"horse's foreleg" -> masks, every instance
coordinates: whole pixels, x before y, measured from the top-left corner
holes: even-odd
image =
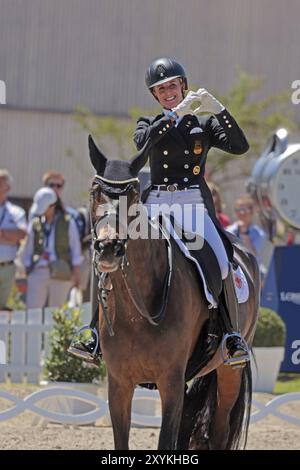
[[[115,380],[112,376],[108,376],[108,395],[109,407],[113,430],[115,449],[118,450],[125,450],[129,449],[129,435],[131,419],[131,406],[134,390],[134,386],[125,380],[123,381]]]
[[[209,448],[215,450],[226,449],[230,430],[230,414],[234,406],[239,395],[241,383],[242,369],[234,369],[231,367],[226,365],[222,365],[217,368],[217,403],[215,412],[211,422],[209,442]]]
[[[185,381],[184,380],[184,373],[179,373],[174,375],[165,377],[158,381],[157,385],[160,393],[162,406],[162,421],[158,447],[159,450],[170,450],[175,449],[177,441],[181,419],[183,405]]]

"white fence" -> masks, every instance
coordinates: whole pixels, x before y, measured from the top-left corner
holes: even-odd
[[[108,417],[109,413],[107,401],[100,397],[71,387],[57,386],[37,391],[22,399],[4,391],[0,391],[0,398],[10,401],[15,405],[7,410],[0,411],[0,421],[4,421],[12,418],[25,411],[30,411],[43,418],[44,423],[51,422],[72,425],[77,425],[90,424],[101,418]],[[158,391],[136,388],[133,400],[133,410],[131,420],[133,426],[161,427],[161,415],[155,412],[160,408],[160,397]],[[266,404],[254,399],[252,403],[254,409],[251,415],[250,423],[253,424],[263,419],[270,414],[293,425],[300,426],[300,418],[286,414],[280,410],[280,406],[293,402],[300,401],[300,393],[289,393],[273,398]],[[72,406],[71,401],[80,401],[92,405],[88,412],[72,413]],[[151,408],[152,412],[149,413],[149,402],[158,405]],[[36,404],[40,402],[40,407]],[[33,423],[37,423],[36,419]],[[139,406],[137,409],[137,402]]]
[[[53,312],[54,308],[45,308],[44,310],[40,309],[34,309],[26,311],[13,311],[15,312],[0,311],[0,341],[3,341],[6,346],[6,363],[0,365],[0,383],[6,381],[8,374],[13,383],[21,383],[26,379],[28,383],[36,384],[40,383],[43,366],[43,361],[48,353],[48,337],[53,325]],[[90,308],[90,304],[82,304],[82,322],[89,324],[91,317]]]

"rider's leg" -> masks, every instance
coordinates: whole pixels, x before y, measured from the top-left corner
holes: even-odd
[[[229,359],[225,360],[225,363],[235,365],[244,363],[250,360],[248,348],[240,333],[238,322],[238,302],[235,289],[232,269],[227,256],[226,250],[217,230],[207,212],[205,212],[204,221],[204,234],[205,238],[216,254],[219,264],[223,281],[223,291],[221,295],[219,309],[222,315],[224,327],[227,333],[224,338],[227,347]]]
[[[230,322],[229,327],[226,328],[228,335],[226,339],[226,345],[228,352],[229,360],[225,360],[225,363],[235,365],[246,363],[250,360],[249,350],[245,340],[241,337],[239,323],[239,309],[238,300],[236,294],[233,270],[230,265],[228,275],[223,281],[223,291],[222,296],[224,301],[223,306],[225,311],[223,316],[228,317]],[[222,305],[220,305],[221,311],[222,309]],[[222,299],[220,303],[222,304]]]

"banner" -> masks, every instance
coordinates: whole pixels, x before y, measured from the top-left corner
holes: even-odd
[[[285,356],[281,366],[281,371],[290,372],[300,372],[300,245],[275,247],[273,255],[265,281],[264,287],[262,293],[261,306],[270,308],[279,314],[286,324],[287,330],[287,335],[285,347]]]

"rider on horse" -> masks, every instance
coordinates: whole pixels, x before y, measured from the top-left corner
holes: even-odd
[[[146,85],[154,97],[162,107],[162,113],[154,117],[143,117],[138,120],[134,138],[137,148],[141,149],[149,140],[151,144],[149,152],[150,159],[151,183],[143,200],[148,206],[159,197],[162,204],[170,192],[178,192],[183,205],[193,193],[205,207],[204,220],[204,238],[211,247],[217,258],[222,279],[222,293],[219,300],[226,312],[226,318],[223,322],[227,331],[223,338],[227,348],[228,356],[224,362],[233,366],[243,365],[249,361],[249,350],[239,331],[238,320],[238,306],[232,269],[233,247],[216,216],[211,193],[204,179],[205,167],[208,150],[213,146],[226,152],[239,155],[245,153],[249,147],[244,134],[228,111],[218,100],[204,89],[187,93],[187,77],[182,65],[169,58],[160,58],[151,63],[146,74]],[[102,354],[97,350],[98,337],[94,336],[87,344],[79,341],[71,345],[69,352],[92,362]],[[91,326],[96,327],[97,312]],[[198,108],[194,109],[197,102]]]

